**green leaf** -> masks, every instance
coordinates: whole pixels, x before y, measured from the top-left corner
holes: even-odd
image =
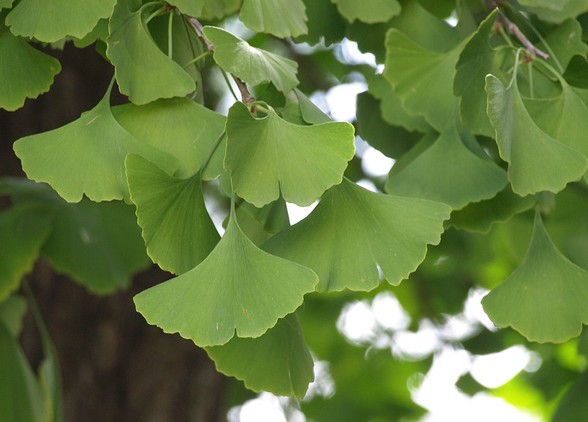
[[[545,38],[544,47],[547,51],[547,46],[551,49],[550,56],[547,62],[554,67],[562,72],[568,65],[573,56],[578,55],[585,57],[588,52],[588,46],[582,41],[582,28],[579,22],[571,19],[564,22],[560,25],[556,26]]]
[[[559,142],[541,130],[531,118],[522,101],[515,79],[507,89],[494,75],[487,75],[486,80],[486,90],[488,94],[488,114],[492,123],[496,130],[496,138],[501,158],[509,163],[508,176],[514,192],[521,196],[542,191],[558,192],[564,188],[566,184],[582,177],[588,167],[588,161],[577,151]]]
[[[243,103],[236,103],[229,111],[226,126],[228,138],[225,162],[226,169],[230,172],[235,192],[241,197],[259,207],[277,199],[281,192],[285,200],[300,205],[309,205],[330,187],[341,182],[347,163],[354,156],[354,131],[352,126],[345,122],[332,122],[309,126],[294,125],[282,119],[271,108],[265,118],[254,118]]]
[[[111,14],[117,0],[81,0],[73,2],[66,0],[20,0],[6,17],[6,23],[13,34],[37,39],[44,42],[55,42],[67,36],[82,38],[92,30],[101,18],[108,18]]]
[[[17,289],[23,276],[32,270],[33,265],[39,254],[41,247],[49,235],[51,228],[51,215],[38,207],[21,205],[10,208],[0,214],[0,239],[2,239],[2,252],[0,256],[0,302],[9,296],[11,292]]]
[[[40,422],[44,421],[43,412],[42,394],[34,374],[16,340],[11,334],[2,321],[0,321],[0,374],[0,413],[4,422]]]
[[[115,68],[115,73],[120,92],[128,96],[131,101],[136,104],[145,104],[160,98],[181,97],[193,92],[196,88],[195,82],[185,70],[160,50],[151,37],[143,17],[143,12],[153,4],[149,3],[142,6],[140,0],[126,0],[117,4],[110,20],[109,27],[110,35],[107,41],[108,48],[106,53]]]
[[[4,8],[9,8],[11,7],[14,0],[0,0],[0,11]]]
[[[237,10],[240,5],[240,0],[170,0],[169,3],[176,6],[184,13],[194,17],[203,18],[207,20],[210,20],[214,18],[219,19]]]
[[[476,202],[493,197],[507,185],[506,172],[488,159],[484,159],[470,151],[464,144],[454,124],[449,123],[448,127],[441,133],[433,145],[420,154],[398,172],[393,168],[386,184],[386,191],[399,195],[417,197],[446,203],[454,209],[460,209],[472,202]]]
[[[585,399],[585,395],[588,388],[588,371],[584,371],[569,388],[559,402],[559,403],[551,421],[554,422],[565,422],[573,420],[581,420],[588,419],[588,403]]]
[[[135,153],[157,162],[168,171],[177,168],[177,161],[167,154],[139,141],[122,128],[113,116],[109,104],[110,88],[104,98],[91,110],[85,113],[77,120],[54,130],[25,137],[15,142],[13,147],[16,154],[21,160],[23,169],[29,178],[36,181],[49,183],[67,202],[79,202],[84,194],[93,201],[106,201],[116,199],[130,199],[124,171],[124,158],[131,153]]]
[[[456,104],[456,99],[451,88],[455,73],[455,67],[461,51],[460,45],[445,53],[441,53],[429,50],[414,42],[401,32],[393,28],[389,30],[386,39],[386,46],[387,50],[384,77],[390,82],[405,108],[410,114],[423,116],[436,130],[442,131],[455,112]]]
[[[308,217],[290,228],[277,234],[263,245],[264,249],[313,269],[319,276],[318,291],[336,291],[346,289],[367,291],[376,287],[380,282],[379,268],[390,284],[397,285],[418,267],[425,257],[428,244],[438,244],[443,230],[443,221],[449,218],[450,209],[447,205],[426,200],[373,193],[346,180],[325,193],[318,205]]]
[[[17,110],[23,106],[26,98],[36,98],[41,94],[48,91],[53,82],[55,75],[61,71],[61,66],[58,60],[35,49],[22,38],[13,36],[5,26],[0,23],[0,57],[4,58],[0,63],[0,80],[4,82],[0,83],[0,108],[10,111]]]
[[[306,22],[305,6],[303,0],[244,0],[239,16],[240,20],[250,29],[256,32],[268,33],[281,38],[294,37],[308,33]]]
[[[43,253],[57,270],[68,274],[95,294],[110,294],[127,287],[132,275],[149,264],[132,207],[119,202],[93,203],[85,200],[77,204],[65,203],[56,197],[54,201],[55,213],[53,230],[42,250]]]
[[[492,226],[496,223],[508,221],[513,216],[527,210],[534,206],[537,200],[534,196],[530,195],[521,198],[521,197],[513,193],[509,184],[505,189],[500,192],[494,197],[490,199],[470,204],[464,208],[453,212],[451,218],[451,224],[457,228],[472,231],[485,233],[489,232]]]
[[[290,226],[289,218],[286,203],[283,199],[279,199],[261,208],[257,208],[245,201],[241,201],[236,207],[236,214],[239,225],[245,235],[257,246],[261,244],[274,234],[285,228]]]
[[[134,299],[137,310],[143,315],[149,324],[156,325],[168,333],[177,333],[202,347],[226,344],[235,334],[239,337],[259,337],[276,324],[277,320],[292,312],[301,305],[305,294],[313,291],[317,281],[316,275],[309,269],[261,251],[247,239],[232,216],[229,221],[225,234],[211,254],[197,267],[179,276],[140,293]]]
[[[176,274],[184,273],[199,264],[210,252],[219,240],[219,236],[206,210],[200,184],[199,174],[186,179],[179,179],[170,176],[154,164],[136,155],[129,155],[126,160],[127,176],[132,200],[135,205],[138,222],[142,229],[142,235],[147,247],[147,252],[151,259],[163,269]]]
[[[585,136],[588,131],[588,121],[586,118],[588,111],[587,100],[588,102],[588,91],[569,86],[564,80],[561,80],[562,88],[561,94],[553,98],[541,99],[525,99],[524,103],[529,114],[533,120],[538,126],[542,130],[555,139],[581,153],[584,157],[588,158],[588,145],[585,141]]]
[[[550,22],[557,23],[561,23],[567,19],[574,18],[588,10],[588,3],[584,0],[561,0],[554,2],[543,0],[520,0],[521,5],[526,6],[529,11],[537,15],[541,19]]]
[[[502,76],[501,65],[504,60],[505,53],[511,54],[503,48],[493,49],[489,42],[498,11],[494,11],[483,21],[465,46],[456,65],[456,72],[453,84],[454,94],[459,96],[460,114],[463,125],[475,134],[479,134],[489,137],[494,137],[495,133],[487,114],[487,96],[484,90],[485,78],[487,74]]]
[[[135,137],[143,142],[169,154],[176,158],[179,163],[179,168],[173,175],[184,179],[197,173],[205,163],[206,159],[214,152],[223,155],[225,150],[219,146],[218,142],[224,131],[226,118],[219,114],[185,98],[173,98],[175,99],[159,100],[143,106],[128,104],[121,106],[113,107],[112,111],[114,116],[120,125]],[[159,160],[155,162],[161,165]],[[211,179],[219,175],[215,174]]]
[[[349,22],[353,22],[355,19],[368,23],[372,23],[387,22],[394,16],[398,15],[401,10],[401,6],[397,0],[331,0],[331,2],[335,3],[341,15],[345,17]]]
[[[537,211],[531,242],[521,265],[500,285],[482,299],[483,308],[495,324],[501,327],[511,326],[531,341],[560,343],[580,334],[584,323],[588,323],[588,310],[585,306],[588,300],[588,272],[570,261],[559,252],[547,233]]]
[[[22,330],[23,321],[27,308],[26,300],[22,297],[15,294],[0,302],[0,324],[4,324],[10,333],[14,338],[18,338]]]
[[[205,36],[214,44],[214,60],[223,70],[234,75],[250,85],[254,86],[266,82],[272,82],[277,89],[285,93],[291,90],[298,85],[297,72],[298,66],[296,62],[267,51],[250,46],[247,42],[220,28],[207,26],[203,29]]]
[[[376,75],[368,80],[369,93],[380,101],[381,115],[384,120],[391,125],[396,126],[400,126],[409,131],[416,131],[424,133],[431,131],[431,127],[422,116],[412,115],[406,111],[391,85],[382,75]]]
[[[314,380],[313,360],[303,335],[299,321],[295,314],[290,314],[281,320],[261,337],[243,339],[236,336],[224,345],[205,348],[208,354],[215,364],[218,371],[244,381],[247,388],[257,392],[268,391],[276,395],[303,397],[310,382]]]
[[[322,39],[327,46],[343,39],[345,35],[345,22],[333,4],[328,1],[303,0],[306,7],[308,34],[297,39],[297,41],[305,41],[312,45],[318,44]]]

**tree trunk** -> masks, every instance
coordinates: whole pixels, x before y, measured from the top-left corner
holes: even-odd
[[[107,297],[96,297],[64,276],[56,273],[41,259],[28,279],[56,347],[62,371],[65,421],[219,421],[225,419],[224,396],[225,379],[217,373],[205,352],[177,335],[167,335],[157,328],[148,325],[135,310],[132,298],[134,294],[170,277],[154,267],[136,277],[131,288],[127,291]],[[68,44],[63,51],[48,51],[62,62],[62,69],[50,91],[36,100],[28,100],[24,108],[13,113],[0,110],[0,176],[23,176],[20,164],[12,150],[12,142],[23,136],[52,129],[77,119],[82,112],[93,107],[104,94],[112,77],[113,69],[91,47],[79,51]],[[34,366],[42,357],[41,344],[30,315],[26,321],[21,343]],[[112,103],[122,102],[121,98],[114,93]]]

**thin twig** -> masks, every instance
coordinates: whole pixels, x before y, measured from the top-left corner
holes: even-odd
[[[240,100],[249,107],[251,107],[255,101],[254,97],[250,92],[246,84],[239,78],[232,74],[231,75],[237,86],[241,94],[242,99]],[[188,20],[194,29],[196,33],[202,40],[205,44],[209,53],[214,53],[214,45],[208,40],[203,31],[203,28],[200,22],[194,17],[186,16]],[[252,108],[251,112],[255,112],[254,108]]]
[[[517,39],[532,56],[536,56],[541,58],[545,60],[548,60],[550,56],[546,53],[533,45],[533,44],[523,33],[516,24],[511,21],[500,11],[497,17],[497,24],[498,24],[507,29],[510,34],[517,38]],[[494,0],[485,0],[486,6],[491,10],[495,9],[500,7],[500,1]]]

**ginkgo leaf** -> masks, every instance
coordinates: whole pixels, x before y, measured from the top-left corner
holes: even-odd
[[[379,269],[390,284],[397,285],[418,267],[425,257],[428,244],[438,245],[443,228],[443,221],[448,219],[451,208],[444,204],[427,200],[374,193],[358,186],[345,179],[341,184],[332,188],[324,194],[318,205],[309,216],[290,228],[275,235],[263,245],[263,249],[311,268],[318,274],[320,282],[317,289],[321,291],[334,291],[346,289],[367,291],[376,287],[380,280]]]
[[[429,50],[417,44],[400,31],[393,28],[388,31],[386,39],[386,65],[383,75],[391,84],[406,110],[413,115],[421,115],[438,131],[442,131],[455,112],[456,100],[451,87],[455,73],[455,67],[461,51],[461,45],[443,53]]]
[[[268,391],[276,395],[303,397],[310,383],[314,380],[313,360],[307,345],[298,319],[295,314],[290,314],[281,320],[263,335],[257,338],[243,338],[235,337],[224,345],[205,348],[207,353],[214,362],[218,371],[244,381],[247,388],[257,392]]]
[[[531,341],[560,343],[580,334],[584,323],[588,323],[588,309],[586,305],[588,298],[588,272],[570,261],[559,252],[546,231],[540,216],[537,211],[532,236],[528,250],[520,266],[500,285],[483,298],[482,302],[484,309],[494,323],[501,327],[511,326]]]
[[[11,7],[14,0],[0,0],[0,11],[4,8],[9,8]]]
[[[170,0],[169,3],[179,8],[184,13],[194,17],[203,18],[209,20],[213,18],[219,19],[237,10],[240,4],[240,0]]]
[[[296,125],[283,120],[271,108],[265,118],[254,118],[243,103],[236,103],[229,111],[226,128],[228,137],[225,162],[226,169],[230,172],[235,192],[244,199],[260,207],[278,198],[281,192],[285,200],[302,206],[309,205],[319,197],[328,188],[341,182],[347,163],[354,156],[354,128],[347,122],[331,122],[309,126]]]
[[[17,294],[13,294],[4,300],[0,302],[0,323],[3,323],[10,333],[15,338],[19,338],[23,327],[23,320],[27,310],[27,302],[23,297]]]
[[[396,0],[331,0],[331,2],[335,3],[341,15],[345,17],[349,22],[353,22],[356,19],[370,24],[390,21],[391,17],[398,15],[401,10],[401,4]]]
[[[18,205],[0,213],[0,239],[2,239],[2,253],[0,253],[0,302],[4,300],[8,295],[19,287],[22,277],[32,269],[34,263],[39,255],[41,247],[49,235],[51,228],[51,215],[41,208],[33,206]]]
[[[117,4],[110,20],[109,27],[110,35],[107,41],[108,46],[106,53],[115,68],[115,73],[120,92],[128,96],[131,101],[136,104],[145,104],[160,98],[182,97],[196,90],[195,82],[185,70],[160,50],[151,37],[146,24],[143,20],[143,13],[146,8],[151,7],[152,3],[142,4],[140,0],[128,0]]]
[[[582,35],[582,27],[578,21],[574,19],[570,19],[555,27],[545,38],[543,45],[548,46],[550,50],[550,55],[547,62],[554,67],[562,70],[566,68],[573,56],[578,55],[585,57],[588,51],[588,46],[583,42]]]
[[[298,85],[297,72],[298,66],[296,62],[267,51],[250,46],[247,42],[220,28],[207,26],[203,29],[205,36],[214,44],[214,60],[223,70],[234,75],[250,85],[254,86],[266,82],[271,82],[279,91],[288,92]]]
[[[386,189],[389,193],[406,196],[410,196],[433,200],[446,203],[454,209],[461,209],[469,203],[491,198],[504,188],[507,183],[506,172],[488,159],[484,159],[470,151],[464,144],[456,128],[455,124],[449,123],[448,127],[443,131],[433,145],[420,154],[398,172],[393,168],[386,184]]]
[[[530,116],[524,105],[518,90],[516,80],[507,88],[494,75],[487,75],[486,80],[486,90],[488,94],[488,114],[496,132],[496,139],[501,158],[509,163],[508,176],[514,192],[522,196],[542,191],[558,192],[564,188],[567,183],[580,179],[588,167],[588,161],[577,151],[559,142],[540,129]]]
[[[487,114],[487,96],[484,90],[485,78],[487,74],[501,75],[500,66],[504,59],[505,49],[500,47],[496,49],[492,48],[489,41],[498,11],[494,11],[482,22],[460,54],[456,67],[456,72],[453,84],[454,94],[460,97],[459,102],[461,119],[464,126],[475,134],[479,134],[494,138],[495,133]],[[507,54],[512,55],[509,50]]]
[[[219,240],[219,236],[206,210],[201,190],[199,173],[187,179],[179,179],[170,176],[154,164],[137,155],[129,155],[126,160],[127,177],[132,200],[135,205],[138,222],[142,229],[142,234],[149,257],[163,269],[176,274],[184,273],[199,264],[210,252]]]
[[[256,32],[268,33],[283,38],[300,36],[307,33],[308,29],[306,23],[305,6],[303,0],[244,0],[239,16],[240,20],[250,29]]]
[[[56,208],[53,223],[53,230],[43,247],[42,251],[57,271],[68,274],[95,294],[110,294],[127,287],[133,274],[147,266],[149,262],[132,207],[121,202],[111,202],[95,203],[85,200],[76,204],[68,204],[56,198]]]
[[[451,224],[457,228],[472,231],[487,233],[495,223],[507,221],[513,216],[529,209],[535,205],[538,199],[531,195],[521,197],[513,193],[509,184],[505,189],[500,192],[494,197],[490,199],[470,204],[464,208],[454,211],[451,216]]]
[[[138,139],[175,157],[179,163],[179,167],[174,175],[178,177],[188,177],[194,175],[204,164],[215,148],[221,152],[225,150],[219,146],[219,139],[224,131],[226,118],[218,113],[211,110],[186,98],[176,98],[172,99],[160,100],[141,106],[129,104],[113,107],[112,113],[120,125]]]
[[[531,12],[537,15],[541,19],[549,22],[560,23],[570,18],[574,18],[588,10],[588,3],[584,0],[560,0],[556,2],[543,0],[523,0],[519,2],[526,7]]]
[[[585,118],[588,112],[588,107],[586,101],[588,101],[588,91],[569,86],[562,78],[561,84],[562,88],[561,94],[553,98],[539,99],[534,99],[526,98],[524,102],[526,109],[533,120],[543,131],[564,144],[568,145],[588,158],[588,144],[585,137],[588,132],[588,119]]]
[[[127,154],[136,153],[158,163],[171,173],[177,166],[176,160],[164,152],[156,149],[136,139],[120,126],[111,113],[109,102],[110,89],[94,109],[82,114],[80,118],[73,122],[54,130],[25,137],[16,141],[13,147],[16,154],[21,160],[23,169],[29,178],[36,181],[49,183],[67,202],[79,202],[84,194],[93,201],[104,201],[116,199],[130,199],[124,169],[124,160]]]
[[[67,36],[82,38],[92,30],[101,18],[110,17],[117,0],[80,0],[73,2],[66,0],[20,0],[6,17],[6,24],[13,34],[33,38],[45,42],[55,42]]]
[[[36,98],[41,94],[48,91],[53,82],[55,75],[61,71],[61,66],[58,60],[34,48],[22,38],[12,35],[6,27],[0,23],[0,57],[4,58],[0,63],[0,108],[10,111],[16,110],[23,106],[26,98]]]
[[[204,261],[193,269],[179,276],[140,293],[134,299],[138,311],[144,316],[148,323],[160,327],[167,333],[177,333],[202,347],[226,344],[235,334],[239,337],[259,337],[276,324],[279,319],[292,312],[302,304],[304,295],[313,291],[318,280],[315,274],[307,268],[261,251],[244,235],[232,214],[224,235],[216,247]]]

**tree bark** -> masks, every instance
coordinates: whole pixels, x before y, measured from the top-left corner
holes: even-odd
[[[205,352],[177,335],[167,335],[157,328],[148,325],[135,310],[132,298],[135,293],[170,277],[155,266],[136,277],[130,290],[106,297],[96,297],[64,276],[55,273],[44,260],[39,260],[28,279],[57,350],[62,372],[64,399],[65,421],[219,421],[225,419],[226,410],[224,404],[225,378],[216,372]],[[12,113],[0,110],[0,176],[23,176],[20,164],[12,150],[12,143],[20,137],[52,129],[77,119],[81,113],[90,109],[103,97],[114,71],[91,47],[80,50],[67,44],[63,51],[47,51],[61,61],[62,69],[49,93],[35,100],[28,100],[24,108]],[[33,365],[37,365],[42,356],[40,340],[32,319],[27,316],[21,343]],[[120,103],[124,99],[115,93],[111,102]]]

